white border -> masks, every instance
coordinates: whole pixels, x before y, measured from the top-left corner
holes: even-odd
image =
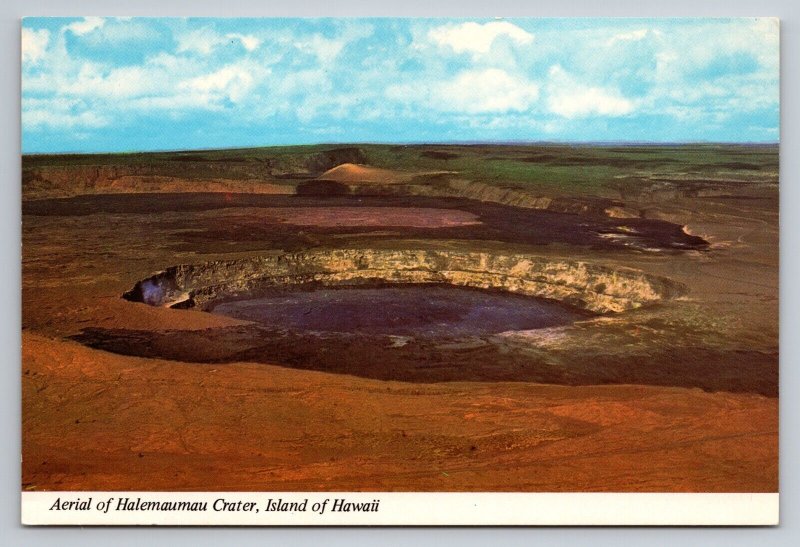
[[[211,492],[197,493],[161,492],[22,492],[22,523],[28,525],[291,525],[314,526],[389,525],[523,526],[528,525],[778,525],[779,497],[777,493],[727,494],[692,493],[440,493],[260,492]],[[118,510],[122,500],[132,508],[136,502],[206,502],[205,511]],[[269,500],[300,504],[301,511],[266,511]],[[370,511],[342,512],[333,510],[336,500],[365,505]],[[225,511],[222,501],[233,503],[252,503],[250,510]],[[66,501],[84,502],[84,508],[61,510]]]
[[[636,545],[705,544],[735,546],[800,544],[800,504],[791,502],[800,494],[800,474],[795,463],[800,460],[800,402],[791,395],[800,385],[800,336],[781,336],[781,466],[782,526],[767,528],[685,528],[567,529],[558,527],[534,529],[417,529],[355,528],[331,530],[326,528],[148,529],[95,528],[91,530],[20,526],[20,372],[20,293],[12,290],[0,294],[2,327],[0,341],[6,351],[3,372],[0,423],[7,444],[0,454],[0,528],[4,539],[9,545],[116,546],[151,544],[174,547],[234,543],[240,546],[274,544],[314,545],[392,544],[437,545],[452,543],[464,546],[496,543],[512,545],[588,545],[592,547],[616,546],[627,543]],[[401,3],[377,3],[372,0],[340,0],[333,4],[324,0],[242,0],[232,4],[209,0],[120,0],[110,9],[107,0],[5,0],[0,7],[4,55],[1,62],[7,74],[19,73],[19,17],[26,15],[61,15],[113,12],[120,15],[297,16],[331,15],[482,16],[722,16],[776,15],[782,18],[782,73],[781,78],[782,98],[796,97],[800,82],[797,59],[800,48],[800,4],[793,0],[709,0],[699,3],[694,0],[674,0],[667,3],[656,0],[568,0],[561,2],[538,0],[406,0]],[[0,254],[8,267],[0,269],[3,287],[19,286],[20,233],[19,156],[19,80],[9,76],[0,86],[7,129],[2,135],[0,177],[7,191],[0,207]],[[781,154],[781,330],[795,333],[800,326],[800,286],[790,281],[800,276],[800,261],[794,252],[800,244],[800,164],[800,154]],[[784,100],[781,106],[781,148],[792,151],[800,141],[800,109],[796,100]]]

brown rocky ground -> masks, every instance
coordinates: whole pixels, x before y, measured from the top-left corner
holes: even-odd
[[[66,202],[32,201],[46,195],[44,182],[23,203],[23,488],[41,490],[126,489],[157,490],[242,490],[776,491],[778,428],[777,379],[777,186],[752,186],[706,196],[623,196],[613,219],[593,213],[609,204],[489,193],[489,203],[410,197],[379,203],[356,202],[358,227],[342,228],[347,216],[305,211],[291,213],[309,221],[300,227],[274,215],[286,202],[254,201],[225,184],[221,200],[209,202],[201,194],[121,196],[113,203],[76,198]],[[490,336],[488,360],[500,354],[526,356],[526,373],[514,373],[515,361],[504,374],[416,378],[403,382],[332,364],[327,372],[284,360],[281,352],[244,362],[230,359],[231,351],[252,347],[248,323],[200,311],[153,307],[120,298],[138,281],[171,265],[243,258],[295,249],[364,248],[506,251],[638,269],[688,286],[686,295],[624,313],[597,316],[563,327]],[[627,245],[630,228],[647,231],[650,245],[677,237],[663,221],[676,222],[712,244],[707,250],[649,250]],[[86,332],[140,333],[138,350],[112,353],[87,346]],[[529,208],[551,204],[586,205],[581,217]],[[459,226],[430,221],[443,207],[458,219],[478,217],[479,223]],[[476,371],[486,347],[458,351]],[[413,227],[386,226],[383,206],[399,207],[394,216]],[[206,340],[204,359],[192,358],[187,349],[201,346],[189,331]],[[301,207],[331,206],[330,197],[308,197]],[[158,341],[165,336],[176,353],[169,356]],[[414,207],[425,226],[414,227]],[[502,208],[504,198],[523,207]],[[284,180],[269,183],[292,190]]]
[[[748,394],[706,393],[696,389],[613,386],[568,387],[522,383],[462,383],[406,384],[257,364],[206,366],[115,355],[25,332],[23,386],[25,404],[23,488],[70,490],[345,490],[640,491],[774,491],[776,487],[777,399]]]

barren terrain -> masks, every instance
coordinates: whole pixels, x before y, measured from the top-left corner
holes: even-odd
[[[773,147],[719,146],[393,146],[365,145],[98,156],[28,156],[23,159],[23,488],[31,490],[128,490],[687,491],[777,491],[778,397],[778,209],[777,150]],[[502,308],[497,295],[562,307],[566,320],[537,329],[486,318],[480,307]],[[302,311],[302,305],[330,303],[339,292],[402,286],[414,286],[402,302],[355,306],[328,322],[329,311]],[[280,326],[228,311],[288,289],[298,319]],[[463,307],[426,302],[425,295],[452,285],[471,291]],[[359,309],[397,314],[385,320],[389,330],[357,328]],[[421,336],[404,317],[437,324],[433,336]],[[478,309],[467,329],[446,325]],[[356,328],[330,333],[329,323],[350,321]]]

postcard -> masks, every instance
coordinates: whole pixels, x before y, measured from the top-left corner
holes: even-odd
[[[772,18],[397,19],[149,18],[93,17],[28,17],[21,21],[22,87],[22,522],[31,525],[417,525],[778,524],[779,20]]]

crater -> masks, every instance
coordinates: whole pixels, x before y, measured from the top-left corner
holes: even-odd
[[[223,301],[255,299],[282,289],[308,289],[405,285],[443,285],[500,291],[524,296],[549,299],[578,310],[596,313],[622,312],[683,294],[686,288],[672,280],[628,268],[523,254],[500,254],[419,249],[415,250],[337,249],[277,254],[243,259],[174,266],[141,281],[123,295],[126,299],[155,306],[212,309]]]
[[[632,253],[676,254],[689,250],[708,250],[708,242],[685,232],[680,224],[649,218],[611,218],[605,212],[615,204],[608,200],[553,199],[531,196],[515,190],[452,180],[447,189],[421,184],[417,189],[422,192],[449,192],[461,197],[389,195],[360,195],[365,186],[359,186],[359,195],[337,195],[350,192],[350,187],[321,181],[297,188],[297,195],[275,195],[224,193],[87,195],[72,198],[35,200],[23,202],[23,214],[39,216],[79,216],[105,213],[143,216],[141,220],[149,222],[152,214],[173,213],[160,221],[179,232],[171,247],[179,251],[190,251],[199,248],[214,254],[257,251],[306,249],[310,246],[338,246],[341,239],[368,236],[377,240],[388,239],[384,228],[402,228],[402,236],[417,240],[433,239],[478,242],[488,241],[530,246],[567,245],[594,250],[621,250]],[[378,185],[376,191],[381,192],[391,187]],[[192,224],[192,230],[185,230],[187,222]]]
[[[427,249],[355,249],[315,250],[173,266],[137,283],[124,298],[154,306],[189,308],[233,316],[249,321],[240,325],[183,331],[177,314],[174,330],[140,330],[88,327],[72,338],[90,347],[121,354],[196,363],[258,363],[403,382],[478,381],[517,381],[572,385],[623,384],[671,385],[740,391],[757,384],[759,393],[769,394],[774,381],[774,355],[753,351],[738,355],[688,344],[684,349],[642,354],[598,347],[584,358],[564,363],[558,355],[535,341],[537,331],[545,337],[595,328],[592,321],[600,314],[614,314],[660,303],[687,292],[682,284],[638,270],[592,262],[533,255]],[[518,342],[512,332],[531,342]]]
[[[398,285],[383,287],[359,288],[326,288],[310,291],[284,291],[256,298],[224,302],[210,308],[215,313],[258,323],[268,328],[281,329],[298,333],[311,332],[378,336],[382,335],[418,338],[438,338],[486,335],[511,330],[531,330],[570,323],[586,315],[548,300],[503,292],[473,289],[448,285]]]
[[[499,334],[547,328],[559,328],[599,314],[617,313],[657,303],[684,293],[686,288],[672,280],[629,268],[534,255],[423,249],[354,249],[308,250],[304,251],[174,266],[140,281],[123,297],[153,306],[198,309],[249,321],[245,325],[194,332],[178,330],[163,332],[87,329],[76,338],[91,347],[119,353],[192,362],[258,362],[401,381],[503,380],[576,381],[575,371],[556,370],[540,357],[500,341]]]

